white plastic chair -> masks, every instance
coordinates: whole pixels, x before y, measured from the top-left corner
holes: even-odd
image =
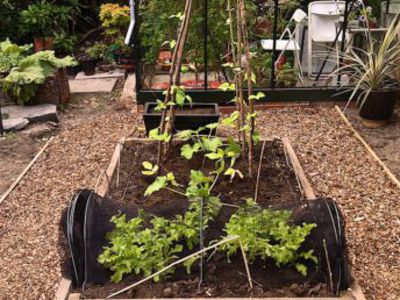
[[[389,6],[389,10],[387,14],[386,13],[387,5],[387,1],[382,1],[381,4],[381,20],[382,24],[381,24],[383,27],[388,26],[390,25],[394,18],[396,14],[400,13],[400,1],[398,0],[390,0]]]
[[[296,9],[291,18],[288,24],[279,38],[276,42],[276,50],[281,51],[275,63],[276,67],[278,62],[279,62],[285,51],[293,51],[294,55],[295,62],[299,69],[299,77],[302,82],[302,71],[300,57],[299,53],[300,51],[300,47],[297,39],[300,27],[303,21],[307,19],[307,15],[304,11],[300,9]],[[273,39],[261,39],[261,45],[264,50],[273,51]],[[290,27],[293,21],[296,23],[295,28],[291,31]],[[288,35],[288,39],[285,39],[286,35]]]
[[[325,59],[331,45],[330,44],[336,40],[335,49],[336,47],[336,59],[338,60],[339,45],[342,41],[342,34],[336,39],[338,30],[337,25],[342,15],[345,8],[345,1],[316,1],[309,4],[308,27],[308,53],[307,57],[308,61],[308,74],[310,78],[314,78],[316,74],[313,69],[315,59],[319,59],[323,58]],[[324,47],[327,43],[327,49],[322,48],[322,50],[315,51],[318,45]]]

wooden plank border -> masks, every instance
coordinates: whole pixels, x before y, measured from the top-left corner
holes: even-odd
[[[103,178],[100,184],[95,190],[95,191],[98,195],[102,197],[106,196],[109,190],[111,181],[114,175],[116,169],[120,162],[121,151],[125,142],[125,138],[122,138],[117,144],[114,151],[110,161],[110,163],[104,174]]]
[[[55,300],[65,300],[69,299],[69,294],[71,286],[72,283],[70,279],[62,278],[59,283],[57,291],[55,296]]]
[[[47,149],[54,137],[51,137],[40,150],[25,168],[20,174],[18,177],[11,185],[3,195],[1,195],[0,200],[0,205],[4,202],[9,195],[15,188],[36,162],[46,149]]]
[[[175,298],[175,300],[233,300],[244,299],[251,300],[249,299],[262,300],[366,300],[361,288],[358,284],[357,280],[353,276],[353,284],[341,297],[293,297],[279,298],[275,297],[261,298]],[[148,138],[132,138],[123,138],[116,146],[109,165],[107,169],[105,178],[104,178],[96,191],[99,195],[104,196],[108,193],[111,181],[113,177],[120,159],[123,146],[125,143],[137,141],[146,143],[155,141]],[[288,138],[277,138],[281,140],[292,164],[295,173],[298,178],[305,197],[311,201],[317,198],[296,154]],[[67,295],[65,298],[55,298],[58,300],[74,300],[79,299],[77,292],[68,296],[70,287],[69,285]],[[137,298],[131,299],[127,298],[122,300],[153,300],[155,299]],[[86,299],[89,300],[107,300],[100,298],[98,299]],[[169,300],[162,298],[157,298],[157,300]],[[266,140],[272,140],[275,138],[266,138]],[[63,278],[61,281],[65,280],[69,280]]]
[[[312,200],[316,199],[316,196],[312,187],[306,176],[298,158],[288,138],[285,137],[281,139],[288,154],[295,173],[298,178],[299,181],[304,195],[308,200]]]
[[[379,157],[376,153],[369,145],[354,127],[343,113],[341,109],[337,106],[335,106],[335,108],[343,121],[349,128],[353,133],[355,137],[359,140],[370,154],[378,163],[383,169],[384,171],[394,184],[400,189],[400,182],[399,180],[387,166]]]

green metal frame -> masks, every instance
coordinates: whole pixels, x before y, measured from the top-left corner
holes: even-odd
[[[330,88],[318,87],[302,87],[300,88],[287,88],[265,89],[256,89],[255,93],[260,91],[265,93],[266,97],[258,102],[264,103],[269,102],[302,102],[306,101],[315,102],[332,101],[336,102],[343,101],[348,101],[350,93],[343,92],[343,89],[339,89],[335,87]],[[187,90],[186,93],[191,96],[194,102],[228,104],[235,96],[234,91],[225,91],[209,89],[210,90]],[[149,90],[143,89],[137,92],[137,104],[144,104],[148,102],[154,102],[158,99],[163,99],[162,90]]]

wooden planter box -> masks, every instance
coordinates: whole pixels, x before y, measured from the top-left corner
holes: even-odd
[[[218,104],[204,103],[193,103],[192,105],[186,104],[181,108],[176,108],[175,117],[174,130],[178,131],[185,130],[195,130],[206,125],[218,122],[220,116]],[[146,103],[144,109],[143,118],[147,134],[153,129],[157,128],[160,125],[162,112],[153,111],[157,105],[157,103]],[[180,112],[185,109],[184,113]]]
[[[147,142],[155,142],[149,139],[130,138],[126,139],[123,138],[117,145],[112,156],[110,163],[102,179],[95,192],[102,197],[106,196],[110,188],[112,180],[115,176],[119,176],[118,171],[119,170],[118,165],[120,161],[121,154],[124,144],[134,141]],[[227,300],[248,299],[271,300],[296,300],[300,299],[305,300],[335,300],[339,299],[344,300],[364,300],[366,299],[357,281],[353,276],[352,280],[353,282],[351,287],[339,297],[282,297],[254,298],[184,298],[187,299],[197,300],[204,299]],[[288,157],[301,187],[301,191],[305,199],[312,201],[317,198],[311,185],[306,176],[298,158],[288,138],[283,138],[281,139]],[[57,300],[77,300],[81,299],[79,293],[69,293],[71,282],[70,280],[63,278],[60,282],[56,297]],[[160,300],[167,300],[162,298],[156,298]],[[178,298],[170,298],[174,299],[185,300]],[[133,299],[124,299],[127,300],[135,300]],[[149,299],[140,299],[143,300],[151,300]],[[100,300],[104,299],[96,299]]]
[[[30,104],[37,104],[48,103],[56,105],[65,104],[69,101],[70,97],[70,91],[66,69],[63,68],[58,70],[54,76],[48,78],[45,83],[39,86],[34,98],[30,102]]]

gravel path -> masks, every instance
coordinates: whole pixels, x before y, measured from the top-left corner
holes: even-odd
[[[346,230],[351,262],[354,266],[355,274],[366,295],[366,299],[381,300],[400,300],[400,190],[395,188],[382,169],[365,149],[355,138],[334,109],[330,108],[319,108],[317,109],[288,109],[270,110],[261,114],[258,124],[263,124],[262,133],[267,135],[288,136],[291,140],[302,164],[317,194],[334,198],[340,205],[346,220]]]
[[[68,123],[58,136],[54,139],[49,147],[16,189],[0,207],[0,299],[53,299],[61,274],[60,261],[63,256],[62,249],[58,249],[59,225],[62,210],[67,205],[74,190],[81,187],[94,188],[101,170],[106,168],[117,141],[131,130],[133,117],[127,103],[115,103],[120,101],[114,100],[111,107],[105,107],[103,111],[98,111],[76,121]]]

